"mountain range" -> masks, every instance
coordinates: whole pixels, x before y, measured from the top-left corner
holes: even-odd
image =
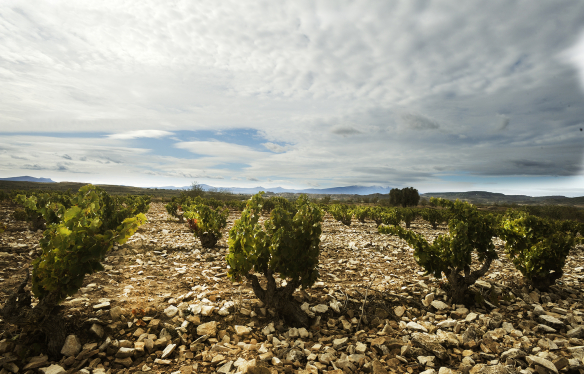
[[[0,178],[0,181],[20,181],[29,182],[48,183],[56,183],[56,182],[49,178],[39,178],[28,176],[20,176],[20,177]]]
[[[254,194],[262,191],[276,193],[288,193],[311,194],[346,194],[357,195],[384,194],[388,194],[391,188],[390,187],[374,186],[354,186],[338,187],[319,189],[314,188],[308,189],[293,189],[278,187],[269,188],[260,186],[247,188],[241,187],[223,187],[219,188],[203,184],[199,185],[206,191],[214,189],[225,190],[238,194]],[[181,187],[169,186],[162,187],[151,187],[158,189],[167,189],[190,190],[190,186]]]
[[[476,204],[555,204],[584,205],[584,196],[571,198],[562,196],[545,196],[533,197],[525,195],[509,195],[484,191],[470,191],[466,192],[431,192],[419,194],[422,198],[439,197],[451,200],[460,199]],[[219,188],[201,183],[202,190],[225,190],[237,194],[254,194],[260,191],[271,192],[277,194],[281,193],[325,195],[387,195],[391,188],[380,186],[359,186],[359,185],[318,189],[314,188],[306,189],[291,189],[279,187],[272,188],[268,188],[260,186],[248,188],[238,187]],[[21,182],[54,183],[59,185],[66,182],[58,183],[49,178],[39,178],[28,176],[19,176],[21,177],[0,178],[0,181]],[[162,187],[151,187],[151,189],[166,190],[189,190],[192,186],[175,187],[177,186],[166,186]]]

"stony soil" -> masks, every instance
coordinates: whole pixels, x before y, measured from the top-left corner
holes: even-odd
[[[162,204],[153,203],[147,216],[149,220],[123,247],[113,249],[104,262],[106,270],[86,277],[83,289],[63,303],[63,314],[67,317],[69,338],[62,351],[63,356],[55,361],[43,355],[43,338],[0,321],[0,373],[139,373],[243,372],[254,373],[375,373],[464,372],[479,373],[582,372],[584,353],[584,305],[582,299],[582,248],[575,249],[568,259],[564,275],[550,293],[539,292],[524,285],[520,275],[501,254],[486,276],[473,287],[476,302],[466,306],[451,304],[444,293],[445,283],[425,275],[413,259],[411,249],[399,238],[378,234],[374,222],[358,223],[346,227],[326,215],[321,240],[320,279],[312,289],[295,292],[295,297],[314,320],[310,329],[290,328],[255,297],[248,283],[232,283],[226,277],[227,233],[240,213],[231,212],[225,234],[213,251],[205,251],[185,224],[170,220]],[[8,231],[0,235],[0,300],[5,300],[24,277],[24,271],[36,256],[41,232],[29,232],[25,223],[12,221],[13,205],[0,205],[0,221],[8,223]],[[414,230],[432,238],[445,231],[445,226],[434,230],[422,220],[411,224]],[[496,238],[497,249],[502,250],[502,242]]]

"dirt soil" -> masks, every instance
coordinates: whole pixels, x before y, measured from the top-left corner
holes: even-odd
[[[59,365],[69,372],[89,371],[178,373],[203,372],[236,372],[236,363],[256,359],[272,372],[291,372],[316,369],[320,372],[340,370],[340,365],[307,355],[296,360],[288,359],[290,350],[300,338],[303,352],[320,355],[329,347],[335,348],[340,361],[341,351],[351,353],[347,346],[335,346],[337,340],[347,337],[350,344],[369,343],[361,361],[352,362],[348,372],[367,372],[372,370],[371,362],[378,362],[388,371],[417,373],[430,368],[419,360],[390,345],[388,350],[375,347],[374,338],[396,339],[406,345],[412,336],[404,324],[416,321],[435,333],[437,323],[446,319],[450,313],[465,307],[453,305],[446,311],[422,304],[426,295],[432,293],[435,300],[447,301],[444,290],[445,283],[425,274],[412,257],[413,250],[397,237],[379,234],[373,221],[362,223],[354,220],[351,226],[344,226],[326,214],[321,239],[320,278],[313,288],[295,293],[295,298],[313,308],[321,304],[328,308],[316,308],[310,311],[316,318],[307,335],[295,339],[295,333],[257,300],[247,282],[233,283],[226,277],[227,236],[240,212],[231,212],[223,236],[212,251],[204,250],[187,225],[169,217],[162,203],[151,203],[148,220],[124,246],[113,248],[104,261],[105,271],[86,276],[83,286],[78,293],[64,302],[62,311],[68,321],[68,334],[75,335],[82,346],[97,349],[107,340],[135,343],[150,337],[159,344],[142,354],[134,353],[128,361],[107,347],[84,359],[66,357],[45,363]],[[504,320],[516,327],[530,314],[516,305],[518,299],[533,291],[523,284],[521,275],[503,255],[501,240],[495,239],[501,260],[494,261],[483,281],[489,284],[474,288],[478,303],[468,307],[466,314],[488,315],[494,311],[503,314]],[[5,300],[23,279],[24,273],[38,253],[42,231],[30,232],[26,223],[12,220],[15,206],[5,202],[0,205],[0,221],[7,224],[8,230],[0,235],[0,300]],[[21,369],[34,357],[44,354],[43,338],[0,321],[0,341],[5,340],[3,356],[17,356],[11,362]],[[558,288],[567,298],[551,300],[561,307],[583,313],[582,296],[582,251],[574,250],[565,267],[565,275],[558,281]],[[447,229],[442,225],[436,230],[421,219],[412,223],[412,229],[432,239]],[[449,348],[450,361],[440,361],[442,366],[457,368],[464,356],[462,348]],[[217,324],[216,334],[201,340],[197,327],[214,320]],[[164,349],[176,343],[176,350],[164,358]],[[167,329],[168,338],[160,344],[161,329]],[[276,330],[268,334],[261,331],[271,323]],[[339,314],[331,306],[332,301],[340,303]],[[92,327],[96,324],[104,328],[102,336]],[[477,357],[476,362],[489,362],[488,358]],[[481,347],[469,348],[480,354]],[[278,343],[290,341],[290,347]]]

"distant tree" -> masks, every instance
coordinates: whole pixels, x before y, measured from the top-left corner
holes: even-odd
[[[401,205],[402,197],[402,190],[396,188],[392,188],[390,191],[389,196],[389,201],[390,205],[395,206]]]
[[[418,190],[412,187],[405,187],[407,188],[400,189],[394,188],[390,190],[389,197],[389,201],[390,205],[395,206],[400,206],[404,207],[417,206],[420,199],[419,195]]]
[[[203,196],[205,193],[203,186],[196,181],[194,181],[191,185],[190,189],[186,192],[186,195],[192,197]]]

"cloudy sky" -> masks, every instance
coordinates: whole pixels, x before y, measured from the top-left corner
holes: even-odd
[[[584,196],[584,2],[578,1],[300,1],[155,1],[20,1],[2,0],[0,10],[0,177],[28,175],[56,180],[148,186],[190,185],[193,181],[218,186],[314,188],[355,185],[414,186],[422,192],[479,190],[532,195]]]

